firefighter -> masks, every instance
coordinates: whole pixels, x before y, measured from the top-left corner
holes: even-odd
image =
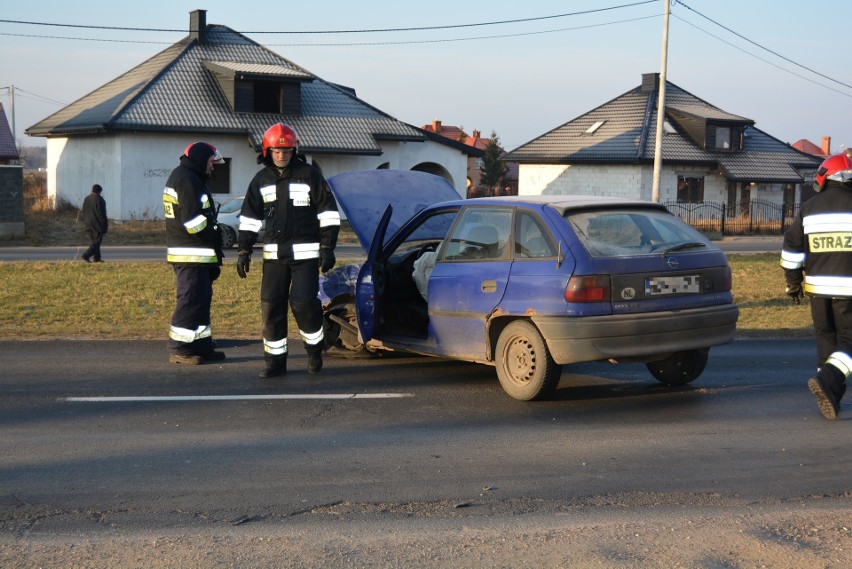
[[[212,283],[219,277],[222,260],[221,238],[216,221],[216,211],[211,193],[205,182],[213,172],[214,164],[225,161],[215,147],[205,142],[198,142],[188,145],[180,159],[180,165],[173,170],[166,183],[163,199],[167,236],[167,260],[173,267],[176,279],[176,306],[172,317],[168,343],[171,363],[197,365],[207,361],[219,361],[225,359],[225,353],[215,350],[211,327]]]
[[[249,271],[252,251],[262,225],[266,221],[261,292],[262,330],[265,365],[258,377],[269,378],[285,375],[287,368],[288,342],[288,303],[292,311],[308,357],[307,372],[318,373],[322,368],[322,352],[324,347],[322,306],[319,297],[319,271],[326,272],[336,264],[334,252],[340,227],[340,218],[335,200],[324,178],[300,153],[298,136],[293,128],[283,123],[276,123],[265,132],[258,161],[263,167],[250,182],[241,210],[238,243],[237,274],[244,279]]]
[[[852,153],[848,150],[825,159],[817,171],[814,188],[819,193],[811,199],[803,203],[794,223],[785,233],[781,261],[785,273],[786,294],[798,305],[805,294],[809,297],[817,347],[818,367],[816,375],[808,379],[808,387],[815,397],[820,411],[824,417],[830,420],[836,419],[840,401],[845,392],[847,379],[852,373]]]

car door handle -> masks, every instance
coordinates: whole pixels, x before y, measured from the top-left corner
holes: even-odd
[[[487,280],[481,282],[481,292],[486,293],[494,293],[497,289],[497,285],[495,280]]]

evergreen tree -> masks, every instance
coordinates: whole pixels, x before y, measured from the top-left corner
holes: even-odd
[[[507,167],[500,158],[504,152],[500,146],[499,139],[494,130],[491,135],[487,144],[480,169],[480,186],[484,188],[488,188],[488,195],[495,195],[494,188],[501,188],[504,184],[504,177],[507,172]]]

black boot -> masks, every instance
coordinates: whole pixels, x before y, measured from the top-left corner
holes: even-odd
[[[827,419],[832,420],[836,419],[840,401],[845,391],[845,377],[839,370],[830,364],[825,364],[818,371],[817,375],[808,380],[808,388],[816,398],[819,409],[823,416]]]
[[[259,374],[259,378],[270,378],[285,375],[287,371],[286,366],[286,356],[284,357],[269,357],[265,358],[265,367]]]
[[[308,359],[307,370],[309,374],[314,374],[318,373],[322,370],[323,362],[322,355],[322,351],[316,351],[316,352],[308,354]]]

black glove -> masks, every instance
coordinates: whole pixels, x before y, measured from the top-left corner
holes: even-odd
[[[794,304],[799,305],[803,296],[803,292],[802,288],[800,284],[788,284],[786,287],[786,293],[790,298]]]
[[[251,259],[251,251],[245,250],[239,250],[236,266],[237,273],[239,277],[245,279],[250,269]]]
[[[334,254],[333,249],[325,247],[321,247],[319,255],[319,263],[321,272],[324,273],[328,272],[336,263],[336,259]]]

